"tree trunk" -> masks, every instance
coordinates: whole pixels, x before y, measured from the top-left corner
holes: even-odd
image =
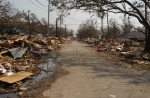
[[[147,38],[145,38],[145,45],[144,52],[146,53],[150,53],[150,29],[148,27],[147,32]]]

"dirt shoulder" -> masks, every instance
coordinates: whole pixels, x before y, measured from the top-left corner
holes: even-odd
[[[150,88],[150,72],[144,71],[137,71],[128,66],[122,66],[125,64],[115,63],[112,60],[108,60],[109,56],[108,54],[108,58],[106,58],[106,54],[104,54],[93,52],[93,50],[89,48],[85,47],[85,45],[81,43],[77,42],[71,42],[73,43],[64,45],[64,48],[60,51],[61,55],[59,56],[57,60],[58,64],[62,64],[64,69],[70,72],[69,73],[69,74],[63,77],[61,77],[52,84],[51,87],[43,92],[43,96],[50,98],[149,98]]]

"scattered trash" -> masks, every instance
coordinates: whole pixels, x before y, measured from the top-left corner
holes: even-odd
[[[105,52],[111,54],[115,54],[113,55],[119,56],[122,61],[129,63],[133,65],[137,65],[135,64],[142,65],[148,65],[146,66],[147,70],[150,70],[150,54],[147,53],[147,54],[142,53],[144,45],[143,42],[140,42],[128,39],[129,40],[124,40],[120,41],[113,39],[102,39],[98,41],[98,39],[90,38],[86,38],[88,39],[84,39],[83,42],[84,42],[88,45],[85,46],[95,47],[95,50],[98,52]]]
[[[33,75],[34,76],[38,74],[41,70],[41,69],[39,66],[39,64],[43,63],[43,62],[42,58],[47,55],[51,51],[60,48],[59,44],[65,43],[69,43],[71,40],[71,38],[58,38],[54,36],[47,37],[43,38],[43,37],[41,38],[37,36],[31,36],[33,37],[29,39],[29,36],[27,35],[23,36],[17,35],[9,35],[5,36],[0,36],[0,92],[3,93],[14,91],[15,91],[18,89],[20,89],[22,91],[28,90],[28,87],[18,87],[21,85],[17,83],[27,80],[31,76]],[[20,92],[21,95],[24,92]],[[8,83],[9,85],[10,87],[8,87]],[[8,88],[5,88],[6,87]],[[11,88],[11,91],[10,89]]]
[[[27,91],[28,89],[25,87],[20,87],[19,89],[23,91]]]
[[[96,46],[98,52],[101,52],[102,51],[100,47],[98,46]]]
[[[3,67],[4,66],[0,64],[0,69],[1,73],[5,73],[7,70]]]
[[[10,76],[14,74],[12,71],[11,65],[12,66],[10,63],[7,63],[7,66],[9,66],[9,70],[7,74],[7,76]]]

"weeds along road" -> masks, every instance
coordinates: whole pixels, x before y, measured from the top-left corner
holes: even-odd
[[[68,71],[69,71],[69,74],[65,76],[60,78],[53,83],[51,88],[48,89],[43,92],[43,96],[50,98],[150,98],[150,72],[142,71],[137,71],[134,69],[130,67],[123,64],[121,66],[118,62],[118,64],[114,64],[113,61],[116,58],[108,59],[107,58],[106,54],[102,53],[94,51],[90,48],[89,47],[85,47],[85,44],[78,42],[74,41],[73,43],[62,45],[64,46],[60,51],[61,55],[59,56],[57,60],[59,64],[63,64],[63,68]]]

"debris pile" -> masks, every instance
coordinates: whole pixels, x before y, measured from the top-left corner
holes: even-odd
[[[0,87],[0,91],[1,93],[8,92],[10,91],[7,86],[6,89],[4,89],[6,85],[4,83],[9,84],[12,86],[17,85],[15,84],[22,81],[19,81],[30,77],[30,75],[35,75],[40,72],[41,69],[38,67],[39,63],[43,63],[42,62],[41,58],[47,54],[54,49],[60,48],[59,43],[63,43],[64,41],[59,39],[55,37],[49,37],[45,38],[33,37],[26,35],[27,36],[14,35],[12,36],[0,36]],[[16,87],[11,87],[11,89],[15,88],[17,87],[15,86]],[[67,40],[68,41],[66,38],[65,40],[65,44]],[[14,85],[11,85],[12,84]]]
[[[131,64],[136,65],[140,65],[147,66],[147,69],[150,70],[150,54],[146,54],[142,53],[144,45],[144,43],[139,42],[131,40],[123,41],[124,42],[119,42],[116,40],[108,39],[110,40],[102,40],[98,43],[95,45],[94,46],[98,52],[102,52],[101,51],[105,52],[119,56],[121,61],[124,61]]]

